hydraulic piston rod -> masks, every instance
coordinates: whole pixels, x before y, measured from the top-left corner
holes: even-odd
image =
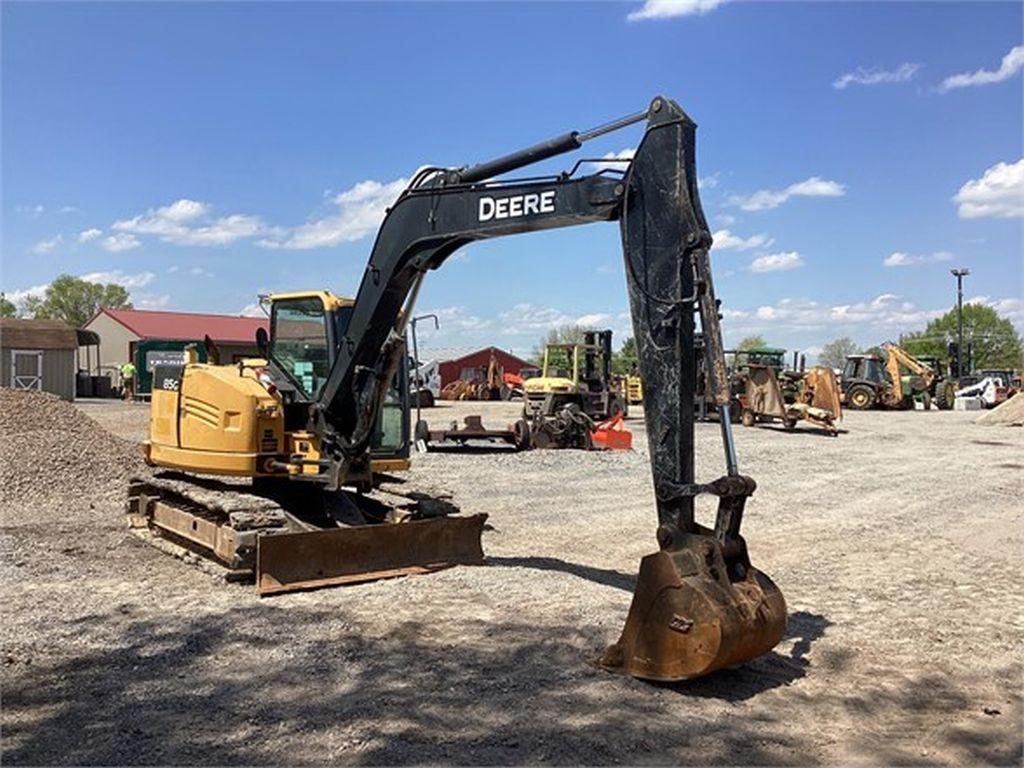
[[[698,304],[707,357],[708,377],[718,412],[728,475],[733,476],[739,475],[738,460],[731,428],[729,383],[725,362],[721,328],[707,248],[701,248],[693,253],[692,259],[698,296]]]
[[[458,181],[462,183],[473,183],[486,180],[508,172],[579,148],[587,141],[645,120],[650,113],[646,110],[616,120],[584,132],[572,131],[493,160],[478,164],[457,173]]]

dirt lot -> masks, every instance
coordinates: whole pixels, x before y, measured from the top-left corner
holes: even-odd
[[[744,526],[753,561],[779,583],[790,605],[789,637],[771,654],[744,667],[677,685],[653,685],[599,671],[589,663],[622,629],[639,558],[653,549],[653,504],[641,421],[632,420],[636,453],[431,454],[417,458],[414,476],[442,478],[466,512],[489,512],[493,528],[484,534],[490,566],[260,600],[249,586],[230,585],[147,546],[125,531],[115,487],[98,496],[83,479],[79,492],[42,478],[32,493],[2,491],[3,761],[8,764],[526,763],[604,764],[1021,763],[1023,592],[1018,573],[1024,541],[1024,436],[1021,429],[977,426],[970,413],[850,413],[838,438],[765,427],[736,430],[742,469],[760,482]],[[82,410],[118,436],[139,440],[145,432],[145,407],[84,403]],[[704,480],[721,473],[717,425],[698,425],[698,471]],[[473,410],[497,426],[513,416],[518,405],[449,406],[429,411],[435,425]],[[4,451],[16,451],[23,443],[9,434]]]

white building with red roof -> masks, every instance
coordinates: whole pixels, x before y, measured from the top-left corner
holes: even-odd
[[[136,345],[143,341],[194,342],[201,344],[207,335],[216,343],[221,363],[229,363],[247,357],[260,356],[255,342],[256,330],[261,327],[268,330],[268,318],[183,312],[101,308],[82,328],[99,334],[99,365],[103,373],[111,372],[117,382],[120,366],[130,360],[135,361]]]

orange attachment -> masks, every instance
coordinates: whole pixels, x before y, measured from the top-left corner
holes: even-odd
[[[596,447],[615,450],[630,450],[632,446],[632,434],[623,424],[624,416],[620,413],[611,418],[596,425],[592,433],[592,441]]]

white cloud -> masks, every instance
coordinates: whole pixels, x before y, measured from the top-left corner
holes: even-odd
[[[746,211],[758,211],[776,208],[794,196],[819,197],[836,197],[845,195],[845,186],[837,182],[814,176],[780,190],[761,189],[746,197],[739,196],[732,198],[731,202]]]
[[[889,71],[877,69],[866,69],[860,66],[853,72],[844,73],[832,83],[834,88],[842,90],[853,84],[870,86],[879,84],[905,82],[913,78],[922,65],[918,63],[905,62],[899,65],[896,69]]]
[[[765,234],[761,234],[753,235],[747,238],[735,235],[728,229],[722,229],[713,233],[713,250],[748,250],[753,248],[770,247],[774,240]]]
[[[762,272],[785,271],[797,268],[801,266],[805,263],[801,255],[797,251],[782,252],[761,256],[754,259],[748,267],[753,272]]]
[[[60,212],[65,214],[78,212],[78,207],[73,205],[65,205],[60,208]]]
[[[141,242],[132,234],[121,232],[107,237],[102,241],[102,247],[107,251],[116,253],[131,250],[140,246]]]
[[[100,237],[103,234],[101,229],[96,228],[90,228],[80,232],[77,238],[79,243],[85,243]]]
[[[158,295],[152,294],[144,294],[134,295],[132,296],[134,308],[142,309],[157,310],[166,308],[170,303],[170,296],[165,294]]]
[[[944,93],[954,89],[984,85],[1005,81],[1012,77],[1024,67],[1024,44],[1013,48],[1003,57],[999,68],[994,71],[980,69],[972,73],[961,73],[946,77],[937,89]]]
[[[38,242],[30,249],[31,253],[41,255],[50,254],[64,243],[63,236],[59,234],[52,238]]]
[[[345,242],[356,241],[376,231],[383,219],[388,208],[408,185],[409,179],[402,178],[385,183],[369,180],[361,182],[334,197],[332,202],[338,209],[330,214],[288,230],[281,230],[261,240],[256,244],[270,248],[281,248],[298,250],[332,246]]]
[[[595,268],[595,272],[599,274],[611,274],[615,273],[616,269],[615,265],[608,263],[603,264],[599,265]]]
[[[902,330],[908,330],[924,324],[948,311],[948,307],[928,310],[919,308],[897,295],[886,293],[869,300],[848,304],[830,305],[806,298],[785,298],[771,305],[764,305],[751,309],[727,309],[723,312],[728,331],[732,333],[762,330],[785,329],[806,332],[819,331],[824,327],[850,328],[856,326]]]
[[[698,189],[712,189],[718,186],[719,182],[719,172],[715,173],[705,177],[698,177]]]
[[[609,164],[627,164],[635,156],[636,148],[634,147],[629,147],[623,149],[618,152],[609,152],[602,156],[603,160],[609,161]]]
[[[736,223],[737,220],[736,217],[730,214],[717,214],[714,219],[717,221],[724,227],[730,226]]]
[[[470,312],[464,306],[450,306],[431,310],[427,313],[437,315],[440,328],[442,332],[446,330],[454,330],[460,332],[469,332],[485,330],[491,327],[491,321],[480,317]],[[433,327],[427,324],[417,326],[417,334],[429,327],[432,331]]]
[[[5,298],[16,306],[19,310],[22,309],[25,302],[29,297],[43,298],[48,287],[48,284],[30,286],[29,288],[17,290],[10,292],[5,292]]]
[[[1013,218],[1024,217],[1024,158],[1012,164],[1001,162],[987,169],[981,179],[971,180],[964,184],[953,198],[954,202],[958,204],[958,214],[960,218],[969,219],[989,217],[994,218]]]
[[[251,317],[258,317],[262,318],[267,316],[266,312],[263,309],[259,301],[255,301],[244,306],[238,313],[240,316]]]
[[[164,207],[153,209],[129,219],[118,221],[113,224],[113,230],[134,235],[153,235],[168,243],[192,246],[218,246],[227,245],[243,238],[256,236],[268,232],[267,228],[259,217],[245,214],[236,214],[214,219],[209,218],[211,206],[205,203],[188,199],[180,199]]]
[[[608,325],[614,319],[612,314],[605,313],[590,313],[576,317],[575,324],[587,328],[600,328]]]
[[[964,302],[970,304],[978,304],[991,307],[1001,316],[1011,320],[1017,327],[1024,327],[1024,301],[1020,298],[1010,298],[992,299],[986,296],[977,296]]]
[[[15,208],[16,213],[32,218],[37,218],[45,212],[45,207],[40,204],[35,205],[16,205]]]
[[[89,273],[81,275],[81,279],[89,282],[105,284],[113,283],[129,289],[147,286],[154,280],[155,274],[147,271],[135,274],[127,274],[118,269],[111,271],[102,271]]]
[[[915,266],[931,263],[949,261],[956,257],[952,253],[944,251],[935,252],[928,254],[911,254],[904,252],[896,251],[887,256],[883,261],[883,266],[890,267]]]
[[[189,274],[194,276],[211,278],[215,277],[214,273],[200,266],[196,266],[189,269]]]
[[[623,171],[630,161],[635,157],[637,147],[628,147],[616,152],[608,152],[603,155],[600,161],[586,164],[589,172],[595,172],[605,168],[616,168]],[[712,189],[719,185],[719,172],[707,176],[698,178],[698,189]]]
[[[630,161],[634,156],[636,151],[636,147],[628,147],[616,152],[608,152],[603,155],[599,161],[592,162],[585,164],[584,169],[586,173],[594,173],[607,168],[624,171]]]
[[[714,10],[729,0],[645,0],[644,5],[639,9],[628,14],[627,19],[633,21],[670,18],[698,14],[704,14]]]
[[[553,308],[537,307],[527,303],[521,303],[513,306],[510,310],[500,313],[498,320],[498,324],[503,334],[508,335],[543,333],[552,328],[574,323],[577,317]]]

